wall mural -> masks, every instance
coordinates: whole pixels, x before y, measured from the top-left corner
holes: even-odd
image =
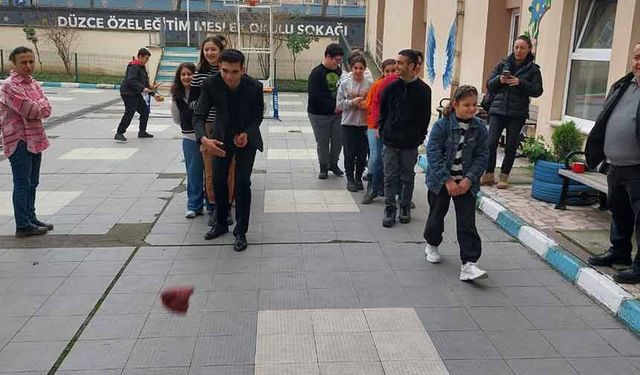
[[[534,53],[537,48],[538,39],[540,23],[545,13],[550,9],[552,0],[532,0],[531,4],[528,9],[531,16],[529,22],[528,29],[523,33],[532,39],[534,47]]]
[[[443,87],[446,89],[450,87],[452,81],[453,69],[455,57],[455,50],[457,26],[455,18],[449,30],[449,32],[442,57],[442,79]],[[426,68],[427,78],[430,84],[434,83],[437,73],[437,63],[436,61],[437,51],[436,32],[433,24],[430,20],[428,31],[425,62]]]

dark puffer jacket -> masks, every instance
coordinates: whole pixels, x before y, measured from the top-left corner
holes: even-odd
[[[145,65],[141,63],[138,59],[134,59],[128,64],[125,76],[121,84],[120,89],[121,95],[132,96],[139,95],[143,92],[145,88],[149,88],[149,77]]]
[[[500,115],[519,118],[528,118],[529,114],[530,97],[539,97],[543,94],[542,79],[539,66],[534,63],[533,55],[530,53],[522,64],[516,65],[514,54],[511,54],[496,65],[487,82],[487,87],[493,96],[489,111],[489,115]],[[512,75],[519,78],[520,84],[512,87],[505,84],[500,83],[500,76],[505,68],[509,69]]]

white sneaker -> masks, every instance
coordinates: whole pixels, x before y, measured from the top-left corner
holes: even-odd
[[[460,281],[470,281],[478,279],[483,279],[488,277],[487,272],[479,268],[477,264],[472,262],[468,262],[461,266]]]
[[[428,262],[436,264],[441,262],[441,258],[437,246],[429,245],[431,244],[426,244],[425,250],[426,258]]]
[[[196,217],[197,215],[198,214],[194,211],[189,210],[189,211],[186,212],[185,217],[185,218],[192,219]]]

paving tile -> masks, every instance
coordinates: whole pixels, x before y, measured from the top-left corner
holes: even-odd
[[[430,336],[442,359],[501,359],[500,355],[493,345],[488,339],[485,334],[479,331],[453,331],[449,332],[431,332]]]
[[[208,337],[199,337],[198,340],[192,364],[197,366],[206,365],[240,365],[253,364],[256,350],[255,338],[251,338],[243,336],[212,336]]]
[[[0,317],[31,317],[43,304],[47,300],[48,296],[33,296],[17,295],[11,294],[11,295],[2,295],[2,304],[0,304]]]
[[[638,369],[633,366],[630,362],[622,358],[583,358],[581,359],[569,359],[568,361],[579,374],[584,375],[617,374],[615,375],[629,375],[638,374]]]
[[[507,364],[504,360],[448,360],[444,362],[448,370],[450,375],[466,375],[470,374],[479,375],[513,375],[513,373]]]
[[[138,261],[143,260],[172,260],[178,256],[178,252],[181,250],[179,247],[141,247],[136,254],[134,260]]]
[[[254,375],[254,365],[240,365],[236,366],[230,365],[223,365],[221,366],[211,366],[191,367],[189,371],[189,375],[213,375],[211,374],[220,375]]]
[[[247,291],[245,292],[210,292],[209,291],[205,309],[207,311],[257,311],[258,307],[258,291]]]
[[[314,334],[313,328],[312,311],[306,310],[294,310],[288,311],[285,310],[281,311],[261,311],[258,313],[257,336],[270,335],[297,335]]]
[[[131,262],[130,262],[125,271],[124,275],[130,276],[153,275],[167,275],[172,266],[174,260],[147,260],[149,259],[140,260],[136,258]]]
[[[386,271],[390,270],[390,267],[386,260],[384,256],[380,255],[376,255],[372,256],[345,256],[345,260],[348,271],[374,271],[378,270],[382,271]]]
[[[81,336],[83,340],[100,340],[123,339],[134,339],[138,337],[147,318],[147,314],[127,315],[104,315],[99,313],[92,318],[90,322],[84,330]]]
[[[266,273],[261,273],[257,275],[257,284],[261,290],[275,290],[279,289],[296,290],[304,289],[307,287],[304,273],[300,272],[270,272]]]
[[[351,271],[350,274],[356,288],[382,288],[399,287],[399,283],[395,275],[392,271]]]
[[[578,316],[566,307],[532,307],[529,306],[525,307],[519,307],[519,309],[526,318],[538,329],[587,329],[588,327]]]
[[[14,281],[7,289],[8,292],[15,291],[19,291],[21,294],[29,296],[48,296],[54,292],[64,281],[65,277],[47,277],[45,278],[21,278]]]
[[[571,306],[570,309],[591,327],[597,329],[617,329],[623,327],[621,323],[619,322],[603,308],[594,304],[593,306]]]
[[[464,299],[458,298],[454,292],[448,288],[443,287],[426,288],[423,287],[419,288],[404,288],[403,290],[410,300],[411,304],[416,307],[456,307],[463,306]]]
[[[514,307],[472,307],[468,309],[470,314],[480,327],[483,330],[513,330],[534,329],[533,325]]]
[[[302,248],[299,244],[283,245],[277,244],[279,245],[263,245],[261,255],[263,258],[276,257],[293,257],[302,256]]]
[[[622,356],[640,356],[640,342],[636,336],[626,329],[605,329],[603,330],[597,330],[598,334],[604,338],[606,342],[615,348]]]
[[[89,314],[102,295],[81,294],[79,295],[64,295],[54,294],[41,306],[35,314],[37,316],[67,316],[76,315],[85,316]]]
[[[617,352],[594,331],[579,330],[555,329],[553,330],[546,330],[540,331],[546,338],[560,353],[565,358],[578,358],[601,357],[614,357],[618,356]]]
[[[56,375],[122,375],[122,369],[115,369],[113,370],[90,370],[68,371],[56,371]],[[39,375],[41,374],[35,373],[32,375]],[[25,375],[24,373],[20,373],[20,375]],[[31,374],[26,374],[29,375]]]
[[[451,288],[451,290],[456,297],[461,302],[461,306],[474,307],[512,306],[512,304],[499,288],[491,287],[480,287],[474,286],[462,285],[457,287]]]
[[[121,375],[144,375],[148,374],[159,375],[188,375],[189,367],[173,367],[171,368],[125,368]]]
[[[346,287],[342,288],[318,289],[308,289],[309,303],[309,308],[318,309],[344,309],[357,308],[361,306],[361,299],[360,299],[357,291],[351,287]]]
[[[364,314],[371,332],[420,332],[424,330],[423,326],[414,309],[364,309]]]
[[[298,363],[312,363],[317,361],[316,348],[313,334],[299,335],[288,334],[290,335],[274,335],[258,336],[256,347],[255,360],[256,364],[275,364]]]
[[[430,288],[438,286],[445,286],[446,284],[444,279],[440,273],[432,271],[408,270],[396,270],[395,274],[400,284],[400,286],[410,288],[421,287]]]
[[[257,330],[257,312],[208,312],[203,315],[199,331],[199,335],[204,336],[248,336],[255,337]]]
[[[501,289],[503,293],[514,305],[519,306],[561,306],[562,302],[551,293],[543,288],[537,287],[505,287]]]
[[[110,293],[103,302],[98,310],[100,314],[111,315],[124,314],[122,315],[133,314],[148,314],[151,310],[158,295],[154,293],[122,294]]]
[[[256,276],[253,274],[215,274],[213,277],[213,291],[254,291],[258,290]]]
[[[113,288],[111,293],[134,294],[155,293],[159,292],[164,282],[164,276],[121,276]]]
[[[570,306],[591,306],[595,305],[593,301],[589,299],[590,298],[581,292],[572,285],[568,284],[559,286],[547,287],[547,289],[553,294],[564,304]]]
[[[396,333],[390,332],[373,332],[372,334],[379,356],[382,361],[417,361],[439,359],[440,357],[434,345],[426,331],[422,330],[422,332],[400,332]]]
[[[50,369],[64,349],[67,343],[66,341],[54,341],[52,342],[30,342],[10,343],[3,348],[0,352],[0,371],[5,372],[24,372],[31,371],[41,373],[45,373]]]
[[[17,334],[13,341],[15,342],[36,341],[59,341],[70,340],[83,323],[85,318],[84,316],[69,316],[65,317],[32,317],[22,328]]]
[[[29,319],[28,317],[12,318],[0,317],[0,348],[4,347],[8,343],[11,341],[16,334],[24,325]]]
[[[378,355],[376,351],[376,347],[373,339],[370,333],[341,333],[337,334],[316,334],[315,338],[317,349],[317,357],[320,362],[359,362],[374,361],[378,360]]]
[[[559,357],[558,353],[545,339],[542,335],[535,331],[510,330],[508,331],[496,331],[486,332],[489,339],[505,359],[528,358],[550,358]]]
[[[506,361],[516,375],[576,375],[577,373],[568,362],[562,359],[517,359]]]
[[[298,256],[292,257],[269,257],[261,259],[259,264],[260,272],[288,272],[301,271],[303,267],[302,257]]]
[[[260,271],[260,258],[233,258],[231,259],[220,259],[216,261],[215,272],[220,274],[229,273],[255,273]]]
[[[71,351],[65,359],[60,369],[64,371],[69,370],[93,370],[120,369],[124,368],[126,362],[135,344],[135,340],[111,340],[89,341],[81,340],[77,341]]]
[[[407,375],[422,374],[445,375],[450,375],[444,363],[440,360],[431,360],[429,361],[389,361],[383,362],[384,371],[385,375]]]
[[[312,312],[313,330],[314,334],[339,333],[345,333],[370,332],[369,327],[363,311],[359,309],[347,309],[345,310],[315,310]]]
[[[124,264],[124,260],[120,260],[116,261],[85,261],[78,265],[70,276],[77,277],[102,276],[115,276],[120,270]]]
[[[85,259],[85,261],[101,261],[122,260],[126,260],[130,256],[134,249],[129,247],[120,247],[118,248],[94,248],[91,252]]]
[[[456,307],[452,308],[416,308],[415,310],[423,325],[427,331],[438,331],[442,330],[446,331],[453,330],[477,330],[478,326],[474,321],[465,308],[461,307]]]
[[[308,294],[306,290],[259,290],[259,309],[261,310],[304,309],[310,307],[310,302]]]
[[[89,294],[96,295],[102,295],[115,276],[81,276],[75,277],[71,276],[64,281],[56,291],[56,294],[65,295]]]
[[[320,374],[319,372],[318,363],[295,363],[293,364],[257,364],[255,370],[255,375],[296,375],[301,374],[316,375]]]
[[[188,285],[193,286],[196,292],[211,291],[213,288],[213,278],[211,274],[181,274],[177,275],[170,275],[166,277],[162,286],[162,290],[170,287],[183,286]]]

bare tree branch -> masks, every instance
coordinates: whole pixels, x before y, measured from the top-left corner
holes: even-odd
[[[44,24],[42,28],[44,39],[56,48],[56,50],[64,65],[65,69],[68,74],[72,73],[71,65],[72,51],[79,37],[77,29],[59,26],[54,17],[52,16],[44,20]]]

